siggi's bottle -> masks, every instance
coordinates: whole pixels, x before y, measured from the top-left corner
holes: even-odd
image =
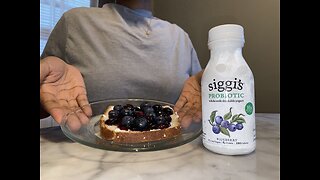
[[[251,70],[242,55],[242,49],[244,45],[244,31],[242,26],[234,24],[224,24],[213,28],[209,31],[208,46],[211,52],[210,59],[204,71],[201,82],[202,100],[203,142],[204,146],[211,151],[221,154],[230,155],[235,155],[248,154],[255,150],[256,145],[255,118],[255,109],[254,78]]]

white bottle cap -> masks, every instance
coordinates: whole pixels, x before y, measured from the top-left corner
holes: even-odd
[[[223,24],[225,25],[220,25],[212,28],[209,32],[208,45],[210,46],[213,44],[211,43],[222,41],[234,41],[234,40],[243,42],[244,44],[244,30],[242,26],[235,24]]]

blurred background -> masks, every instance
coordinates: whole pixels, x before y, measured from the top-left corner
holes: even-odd
[[[197,53],[203,68],[207,65],[209,58],[209,50],[207,44],[208,36],[208,32],[212,27],[223,24],[232,23],[243,25],[245,32],[245,45],[243,49],[243,55],[253,72],[255,79],[256,113],[280,113],[280,0],[154,0],[153,8],[154,16],[178,25],[188,33]],[[66,10],[76,7],[100,7],[104,4],[114,2],[114,0],[40,0],[40,54],[52,29],[57,21]]]
[[[243,55],[253,72],[255,78],[256,112],[261,112],[280,113],[280,0],[154,0],[154,15],[160,18],[176,24],[185,30],[189,35],[196,50],[202,66],[204,68],[208,62],[210,54],[207,45],[208,35],[208,31],[213,27],[221,24],[234,23],[242,25],[245,31],[245,44],[243,50]]]

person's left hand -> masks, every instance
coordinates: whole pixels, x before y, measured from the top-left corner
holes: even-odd
[[[178,112],[179,117],[181,120],[181,124],[183,128],[188,128],[192,121],[194,121],[198,123],[201,121],[202,113],[201,91],[201,85],[200,87],[201,82],[202,70],[201,72],[195,75],[190,77],[185,81],[184,86],[181,93],[179,98],[174,107],[174,111]]]

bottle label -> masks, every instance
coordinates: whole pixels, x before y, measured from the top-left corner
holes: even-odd
[[[248,78],[233,77],[229,78],[212,78],[211,80],[202,82],[202,88],[203,134],[203,142],[212,146],[227,146],[231,148],[238,149],[250,147],[255,144],[255,130],[254,95],[254,83],[253,78]]]

